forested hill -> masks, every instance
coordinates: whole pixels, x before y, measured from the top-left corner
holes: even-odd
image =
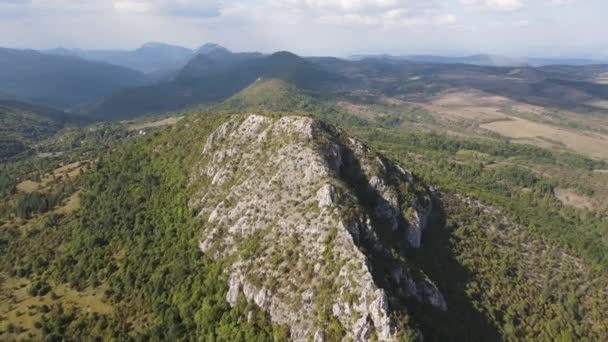
[[[61,165],[53,165],[54,159],[20,164],[19,182],[0,205],[1,295],[8,297],[4,313],[12,325],[2,326],[0,338],[65,339],[92,336],[103,339],[216,340],[306,340],[318,335],[329,341],[351,338],[362,340],[519,340],[599,340],[608,335],[608,304],[604,291],[608,285],[602,253],[602,216],[561,206],[553,191],[564,184],[513,164],[520,155],[551,172],[553,166],[569,165],[575,171],[605,167],[581,157],[550,152],[543,149],[497,141],[493,143],[422,132],[413,133],[362,126],[349,127],[357,137],[311,117],[286,114],[234,115],[197,112],[180,121],[175,127],[130,138],[103,151],[78,149],[65,155]],[[233,100],[240,106],[247,101],[247,96]]]
[[[341,77],[319,65],[287,52],[279,52],[269,56],[260,56],[256,54],[233,54],[227,53],[233,56],[229,58],[214,54],[201,55],[190,62],[183,70],[191,70],[186,74],[179,74],[175,80],[154,85],[124,90],[113,95],[88,109],[88,113],[95,117],[108,119],[129,118],[148,113],[160,113],[170,111],[180,110],[202,104],[211,104],[221,102],[251,85],[260,78],[278,79],[305,90],[320,92],[327,86],[339,81]]]
[[[89,121],[87,118],[69,114],[58,110],[43,107],[12,100],[0,100],[0,160],[14,156],[20,153],[27,152],[33,144],[51,136],[67,125],[83,124]]]

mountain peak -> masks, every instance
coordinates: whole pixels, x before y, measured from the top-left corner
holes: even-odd
[[[214,43],[207,43],[203,45],[197,50],[198,55],[199,54],[206,54],[222,52],[223,53],[230,53],[230,50],[218,44]]]
[[[159,42],[146,42],[148,43],[144,43],[140,48],[140,49],[147,48],[157,48],[170,46],[170,45],[165,43]]]
[[[301,60],[302,58],[296,54],[293,53],[288,51],[279,51],[274,53],[269,57],[273,59],[290,60]]]
[[[215,259],[235,260],[227,269],[230,281],[226,299],[231,306],[235,306],[242,293],[246,299],[268,312],[273,322],[289,326],[292,340],[301,341],[311,338],[332,340],[330,325],[339,323],[347,336],[356,341],[368,340],[373,332],[383,341],[397,340],[398,334],[407,334],[393,320],[390,301],[396,298],[408,298],[446,310],[445,301],[435,285],[422,274],[394,256],[396,252],[391,245],[396,240],[405,248],[419,247],[421,233],[432,210],[431,192],[410,173],[388,161],[336,128],[311,118],[300,116],[286,116],[276,119],[258,115],[232,117],[209,135],[191,179],[193,187],[198,189],[190,199],[190,208],[206,219],[205,230],[201,233],[199,247],[203,253]],[[376,274],[381,268],[390,269],[394,277],[386,280]]]
[[[135,52],[139,52],[147,50],[170,51],[175,51],[186,52],[191,54],[193,51],[189,49],[181,46],[168,44],[167,43],[157,42],[147,42],[137,49],[136,48]]]

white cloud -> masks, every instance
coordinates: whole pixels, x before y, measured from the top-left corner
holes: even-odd
[[[134,13],[143,14],[143,13],[159,15],[195,17],[214,17],[220,15],[220,5],[219,1],[176,0],[112,0],[113,8],[117,11],[123,13]]]
[[[330,11],[337,11],[351,13],[358,13],[374,11],[385,11],[401,7],[408,1],[390,0],[286,0],[285,3],[292,5],[304,7],[311,9]]]
[[[477,6],[486,8],[497,11],[512,11],[520,9],[524,7],[524,3],[520,0],[460,0],[460,3],[467,6]]]
[[[608,1],[604,0],[310,0],[0,0],[0,46],[25,47],[49,47],[58,46],[94,48],[133,48],[147,41],[162,41],[194,47],[209,41],[220,43],[236,51],[260,50],[268,52],[284,49],[303,54],[345,54],[357,51],[399,53],[416,53],[450,51],[459,54],[478,52],[520,51],[527,54],[529,48],[542,54],[549,45],[556,51],[566,46],[589,46],[594,52],[608,45],[608,36],[589,32],[603,32],[607,29],[604,14],[608,12]]]
[[[298,11],[309,17],[316,18],[324,24],[343,26],[354,25],[363,25],[387,28],[405,27],[419,25],[445,25],[453,23],[457,20],[453,14],[445,13],[445,2],[440,0],[427,0],[423,1],[415,0],[274,0],[275,4],[283,10]]]
[[[114,1],[113,8],[119,12],[130,13],[144,13],[150,11],[150,5],[142,1],[134,1],[126,0],[124,1]]]
[[[383,28],[392,29],[409,27],[427,25],[449,25],[456,22],[456,17],[451,14],[429,16],[427,17],[415,17],[405,15],[398,10],[391,10],[376,16],[356,14],[332,15],[321,16],[320,21],[325,24],[341,26],[358,25],[378,26]]]
[[[444,8],[446,3],[442,0],[426,0],[422,1],[418,0],[274,0],[273,2],[280,5],[284,8],[306,10],[304,11],[328,14],[349,14],[372,15],[381,15],[391,11],[397,10],[408,13],[412,15],[427,14],[438,11]]]
[[[438,24],[442,25],[445,24],[452,24],[456,22],[456,18],[454,15],[450,14],[445,14],[447,15],[441,15],[434,17],[435,23]]]
[[[515,27],[526,27],[530,25],[530,24],[529,20],[519,20],[511,24]]]
[[[547,0],[546,3],[551,6],[558,6],[570,4],[575,2],[578,0]]]
[[[147,14],[173,16],[202,17],[212,17],[220,15],[220,0],[204,0],[200,1],[194,0],[0,0],[0,6],[7,6],[18,7],[23,13],[32,15],[48,13],[92,12],[100,11],[124,13]]]

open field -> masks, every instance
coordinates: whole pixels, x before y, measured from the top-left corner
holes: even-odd
[[[512,139],[516,142],[534,143],[538,141],[540,145],[552,144],[555,141],[554,145],[562,144],[570,150],[584,154],[594,158],[603,159],[608,159],[608,136],[587,132],[577,131],[573,131],[514,117],[511,121],[498,121],[480,125],[480,127],[497,133],[504,136]],[[558,148],[561,146],[553,146]]]
[[[59,214],[70,214],[77,210],[80,206],[80,192],[78,191],[72,195],[66,199],[65,198],[63,206],[60,207],[56,209],[55,208],[55,212]]]
[[[574,112],[520,102],[506,97],[487,93],[473,89],[455,89],[443,92],[423,101],[410,101],[399,97],[377,96],[370,102],[355,103],[341,99],[336,102],[338,106],[352,114],[369,122],[376,122],[385,117],[390,118],[401,117],[404,123],[399,127],[414,129],[423,128],[445,132],[452,135],[460,135],[497,138],[501,136],[513,140],[513,142],[530,144],[545,148],[565,150],[580,153],[595,159],[608,159],[608,114]],[[595,107],[608,106],[608,101],[595,102]],[[416,108],[420,109],[416,114],[412,115]]]
[[[439,119],[453,121],[470,120],[480,122],[485,122],[498,121],[508,119],[506,115],[499,111],[509,100],[505,98],[498,96],[487,95],[477,91],[459,91],[446,93],[436,97],[428,103],[422,104],[423,108],[427,109]]]
[[[504,97],[470,89],[462,89],[445,92],[434,97],[430,101],[422,103],[431,111],[452,120],[474,120],[483,123],[500,120],[500,118],[520,118],[567,128],[574,128],[600,132],[608,130],[608,115],[592,115],[585,113],[536,105],[518,101]],[[594,100],[592,104],[596,107],[603,108],[607,105],[606,101]]]
[[[17,190],[21,192],[27,192],[29,193],[38,191],[41,187],[41,183],[29,180],[24,180],[26,181],[23,181],[17,185]]]
[[[54,180],[59,179],[68,178],[72,178],[77,177],[84,168],[87,161],[80,161],[68,164],[67,164],[57,168],[52,172],[44,176],[40,181],[28,180],[23,181],[17,185],[17,190],[21,192],[33,192],[45,190]]]
[[[50,292],[43,296],[33,296],[28,292],[32,284],[29,280],[22,278],[14,278],[0,275],[0,340],[41,340],[41,331],[34,325],[45,315],[45,311],[60,303],[64,309],[71,308],[76,308],[84,312],[92,312],[100,314],[111,314],[113,310],[112,306],[103,300],[103,288],[92,289],[88,288],[81,292],[71,289],[64,285],[53,286]],[[12,334],[7,330],[13,330]]]
[[[150,128],[154,128],[166,126],[172,126],[176,124],[179,120],[183,118],[184,117],[170,117],[165,119],[149,122],[138,123],[134,123],[127,125],[128,130],[133,131]]]
[[[338,101],[337,105],[341,108],[358,117],[366,120],[371,121],[375,120],[380,114],[369,106],[365,105],[357,104],[345,101]]]

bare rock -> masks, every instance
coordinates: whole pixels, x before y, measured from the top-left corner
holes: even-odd
[[[327,207],[331,207],[334,203],[335,189],[331,184],[326,184],[320,188],[317,192],[317,199],[319,208]]]
[[[226,301],[233,307],[241,294],[267,312],[273,322],[288,325],[293,341],[323,341],[324,331],[316,322],[319,310],[330,312],[344,328],[347,340],[368,341],[374,331],[381,341],[392,341],[413,331],[399,331],[392,317],[389,300],[393,296],[414,296],[427,299],[433,306],[444,307],[445,302],[434,284],[417,284],[405,271],[394,276],[397,289],[387,289],[376,283],[370,246],[376,252],[394,253],[377,232],[378,218],[386,221],[394,232],[398,232],[413,245],[419,242],[429,209],[422,198],[407,204],[401,191],[409,176],[353,138],[347,137],[339,130],[307,117],[288,116],[276,119],[255,115],[236,117],[223,124],[207,138],[200,161],[195,167],[190,178],[191,187],[196,191],[189,201],[190,207],[206,219],[205,229],[201,232],[199,248],[212,257],[231,261]],[[417,215],[406,232],[401,211],[407,205],[416,206]],[[354,163],[361,166],[359,178],[344,179],[343,171]],[[358,196],[371,191],[378,200],[372,206]],[[360,180],[368,180],[362,182],[362,189],[355,188]],[[347,171],[359,172],[357,167]]]

